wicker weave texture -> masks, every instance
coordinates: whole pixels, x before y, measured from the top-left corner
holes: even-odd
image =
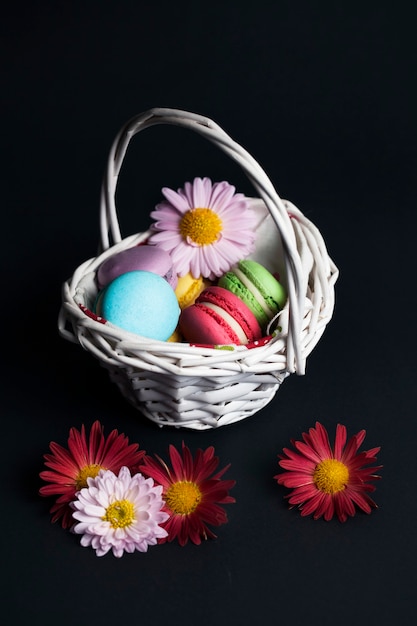
[[[120,131],[111,148],[102,187],[100,214],[100,254],[83,263],[63,285],[61,308],[58,321],[59,331],[64,338],[78,343],[100,361],[125,398],[156,424],[202,430],[233,423],[252,415],[272,400],[283,380],[291,373],[305,374],[305,360],[318,342],[333,314],[334,306],[334,286],[338,276],[338,270],[330,257],[318,228],[292,203],[281,199],[259,164],[215,123],[204,117],[192,113],[170,109],[153,109],[134,118]],[[198,348],[185,343],[161,342],[134,335],[108,323],[103,323],[90,314],[97,292],[95,273],[101,262],[114,253],[146,241],[150,231],[122,239],[115,204],[117,181],[130,139],[140,131],[156,124],[173,124],[193,130],[212,142],[239,163],[260,196],[249,200],[257,216],[257,243],[253,258],[273,271],[278,271],[288,293],[287,303],[274,324],[278,329],[271,340],[256,347],[237,346],[233,349]]]

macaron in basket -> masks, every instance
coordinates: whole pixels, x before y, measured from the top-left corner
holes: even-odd
[[[176,341],[208,346],[229,345],[253,345],[269,332],[269,324],[283,308],[286,300],[285,288],[263,265],[246,257],[233,264],[239,253],[249,255],[254,249],[256,240],[251,229],[256,220],[243,194],[235,194],[235,188],[225,182],[212,184],[210,180],[197,178],[176,192],[164,188],[165,202],[152,214],[160,220],[146,243],[122,250],[106,258],[97,270],[96,279],[98,290],[93,312],[105,321],[147,338],[165,341]],[[229,241],[226,261],[224,250],[219,242],[224,229],[227,235],[227,222],[234,223],[242,212],[247,224],[247,240]],[[175,209],[184,205],[188,208],[184,211]],[[195,203],[215,206],[196,207]],[[176,218],[176,229],[171,228]],[[225,228],[223,214],[227,215]],[[179,244],[175,238],[179,234]]]
[[[330,257],[318,228],[291,202],[280,198],[271,181],[256,160],[213,121],[204,116],[175,109],[155,108],[135,116],[122,127],[112,143],[103,179],[100,210],[100,253],[79,265],[63,286],[58,325],[61,336],[87,350],[105,367],[125,398],[156,424],[202,430],[233,423],[254,414],[271,401],[285,378],[292,373],[304,375],[307,357],[317,344],[333,314],[335,284],[339,271]],[[131,140],[140,132],[157,124],[172,125],[194,131],[222,150],[240,166],[257,192],[256,198],[237,192],[232,184],[197,177],[176,190],[162,187],[162,198],[150,211],[150,224],[147,231],[122,238],[115,203],[118,178]]]

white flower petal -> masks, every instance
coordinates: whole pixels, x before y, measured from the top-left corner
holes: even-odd
[[[102,556],[112,549],[114,555],[118,558],[122,556],[124,552],[145,551],[149,545],[155,545],[159,537],[166,536],[165,531],[159,525],[169,517],[160,511],[164,505],[162,498],[162,489],[158,486],[154,486],[153,479],[146,479],[140,472],[132,477],[128,468],[124,467],[120,469],[118,476],[110,471],[104,471],[97,478],[94,486],[87,488],[82,498],[78,499],[77,510],[73,512],[79,523],[74,525],[74,532],[81,535],[80,544],[85,547],[90,546],[96,551],[97,556]],[[114,526],[109,522],[102,519],[105,514],[105,508],[93,503],[90,490],[95,489],[95,502],[105,502],[111,503],[126,500],[132,503],[134,510],[138,512],[132,522],[123,527]]]
[[[89,524],[85,522],[80,522],[73,527],[73,532],[77,534],[84,534],[87,530],[89,526]]]
[[[80,542],[83,547],[88,547],[90,546],[92,541],[92,537],[89,535],[83,535],[81,538]]]
[[[87,516],[101,518],[105,515],[105,508],[96,504],[92,505],[93,504],[86,504],[84,507],[84,512]]]

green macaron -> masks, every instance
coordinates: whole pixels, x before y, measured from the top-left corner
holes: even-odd
[[[286,302],[287,296],[285,289],[277,279],[264,266],[253,260],[247,259],[241,261],[219,279],[218,285],[227,289],[237,295],[251,310],[262,328],[266,329],[267,325],[282,308]]]

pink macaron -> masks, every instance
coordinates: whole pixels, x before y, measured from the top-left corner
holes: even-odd
[[[170,254],[166,251],[159,247],[144,244],[129,248],[114,254],[106,259],[99,267],[97,271],[97,282],[99,289],[103,288],[116,278],[125,273],[138,270],[151,272],[157,274],[165,279],[174,290],[177,284],[177,275],[173,270],[172,260]]]
[[[220,286],[212,286],[205,289],[196,300],[194,304],[184,309],[181,313],[179,323],[180,331],[187,342],[207,345],[225,345],[229,344],[244,345],[260,339],[262,335],[261,329],[254,315],[238,296]]]

